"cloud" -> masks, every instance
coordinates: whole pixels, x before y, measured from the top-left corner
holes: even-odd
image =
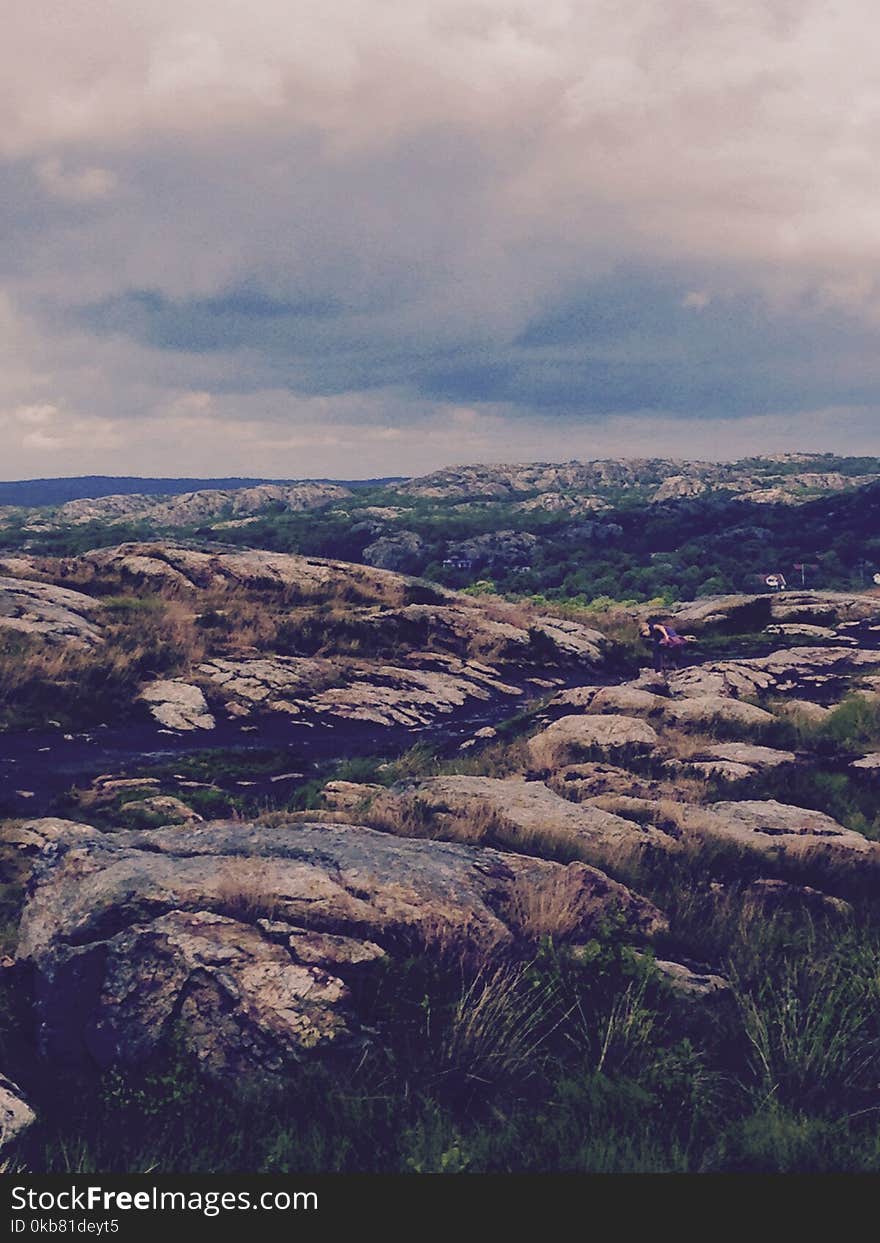
[[[86,203],[104,198],[112,194],[118,185],[116,175],[110,170],[97,167],[87,167],[73,170],[65,169],[57,156],[40,162],[35,169],[39,181],[48,193],[57,198],[74,202]]]
[[[864,42],[876,16],[866,0],[833,7],[815,0],[667,0],[544,0],[345,0],[321,10],[303,1],[69,0],[63,7],[36,0],[9,15],[0,52],[0,278],[15,327],[0,380],[0,409],[55,405],[73,463],[87,463],[94,446],[70,447],[70,427],[106,423],[138,469],[139,427],[187,427],[186,394],[210,396],[203,418],[225,431],[205,455],[251,453],[257,473],[275,473],[274,445],[321,463],[385,429],[384,452],[402,462],[422,453],[407,437],[465,408],[504,422],[516,445],[565,444],[573,426],[611,444],[610,429],[652,427],[677,444],[679,423],[707,420],[734,440],[735,423],[761,442],[756,415],[769,420],[827,408],[872,409],[880,400],[875,338],[880,315],[879,244],[874,168],[880,96]],[[307,431],[316,400],[348,434]],[[249,440],[248,426],[287,427],[288,441],[267,432]],[[438,460],[457,446],[429,437],[423,443]],[[461,442],[472,452],[492,453],[485,436]],[[173,435],[162,450],[174,470]]]

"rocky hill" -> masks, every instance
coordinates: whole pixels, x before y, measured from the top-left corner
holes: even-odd
[[[874,1168],[878,1141],[880,898],[880,592],[805,589],[709,594],[667,605],[632,602],[595,607],[459,591],[388,569],[334,558],[191,542],[129,542],[56,558],[19,550],[0,561],[0,915],[0,1140],[10,1161],[56,1170],[77,1143],[95,1168],[542,1170],[547,1168],[701,1170]],[[659,608],[687,645],[652,653],[639,632]],[[836,500],[841,524],[871,503],[872,488]],[[529,555],[520,530],[466,534],[509,542],[510,558]]]
[[[880,463],[875,459],[793,454],[727,464],[653,459],[454,467],[419,479],[347,486],[319,481],[191,490],[166,497],[130,492],[75,499],[53,508],[0,510],[0,551],[71,555],[128,540],[161,539],[203,546],[207,538],[222,548],[265,549],[342,560],[425,577],[444,586],[585,603],[592,598],[685,600],[701,595],[753,590],[771,574],[805,586],[846,589],[862,586],[880,572],[880,541],[876,534],[876,500],[880,492]]]

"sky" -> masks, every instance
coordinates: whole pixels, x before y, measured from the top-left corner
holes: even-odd
[[[880,26],[867,0],[406,0],[31,0],[5,4],[0,62],[0,478],[113,474],[353,478],[426,472],[452,463],[662,455],[704,459],[803,450],[880,454]]]

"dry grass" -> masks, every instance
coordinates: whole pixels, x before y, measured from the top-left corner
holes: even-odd
[[[458,809],[432,805],[415,794],[379,793],[362,814],[356,812],[357,822],[398,836],[488,846],[538,857],[565,861],[586,860],[586,848],[568,832],[544,827],[525,828],[508,820],[483,799],[472,799]]]
[[[451,841],[477,846],[498,833],[502,823],[496,811],[482,800],[470,800],[466,811],[453,811],[432,806],[417,795],[400,795],[379,793],[367,807],[359,819],[370,827],[404,837]]]
[[[261,918],[276,919],[280,912],[280,902],[269,882],[266,868],[258,862],[243,859],[230,861],[220,878],[216,892],[216,909],[218,913],[246,923],[254,923]]]
[[[583,888],[581,879],[575,871],[566,868],[535,880],[525,876],[518,876],[512,888],[506,913],[509,923],[530,940],[539,941],[546,936],[557,942],[569,939],[581,926],[583,915]]]
[[[693,832],[694,826],[700,822],[700,815],[697,804],[667,798],[649,799],[621,795],[610,794],[598,796],[590,800],[590,804],[643,825],[651,825],[676,838],[682,837],[689,832]]]
[[[520,737],[507,742],[494,742],[470,755],[466,754],[439,766],[440,771],[445,774],[471,775],[501,778],[525,772],[530,767],[530,758],[527,737]]]
[[[663,756],[686,763],[712,746],[717,744],[718,740],[714,735],[700,731],[696,728],[687,731],[679,727],[666,726],[663,730],[662,737]]]
[[[533,606],[523,601],[511,602],[485,597],[478,597],[474,605],[489,619],[496,622],[513,626],[527,631],[534,625],[539,614],[539,610]]]
[[[434,964],[467,974],[479,969],[492,955],[497,945],[491,933],[474,915],[455,909],[446,914],[439,910],[430,910],[421,915],[417,923],[403,928],[385,929],[385,935],[396,941],[410,953],[417,954],[428,953]]]

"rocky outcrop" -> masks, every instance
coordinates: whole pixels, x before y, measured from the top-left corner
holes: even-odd
[[[80,560],[98,570],[109,570],[135,580],[167,577],[169,584],[188,589],[228,587],[284,590],[290,599],[308,601],[313,599],[342,598],[353,604],[359,601],[396,603],[404,600],[410,583],[391,572],[341,561],[256,550],[220,553],[162,544],[124,544],[87,553]],[[442,588],[424,585],[420,590],[439,600],[448,594]]]
[[[752,697],[768,693],[785,693],[813,690],[850,675],[859,668],[876,664],[878,658],[876,652],[838,647],[797,647],[777,651],[763,657],[723,661],[713,661],[669,673],[668,680],[670,694],[677,697],[729,696],[738,697]]]
[[[554,491],[542,493],[525,501],[518,502],[512,506],[514,512],[536,513],[562,513],[577,515],[594,512],[609,508],[608,502],[601,497],[588,495],[572,495]]]
[[[291,1059],[361,1038],[345,974],[381,954],[436,944],[488,952],[511,944],[518,935],[512,900],[515,888],[566,876],[574,913],[572,937],[586,937],[597,921],[621,911],[638,939],[664,927],[663,917],[651,904],[583,863],[564,866],[524,856],[442,842],[404,839],[352,825],[214,823],[183,828],[103,833],[68,821],[34,821],[17,830],[20,845],[38,856],[21,926],[17,958],[35,974],[40,1049],[58,1063],[128,1064],[141,1061],[175,1030],[208,1071],[216,1074],[261,1075],[274,1072]]]
[[[591,492],[597,489],[658,485],[667,477],[676,475],[725,477],[725,468],[717,464],[684,462],[661,459],[604,459],[584,462],[471,465],[458,466],[438,471],[423,477],[409,480],[398,486],[397,491],[404,494],[437,499],[513,499],[519,494],[571,491]]]
[[[0,1073],[0,1151],[21,1135],[35,1120],[35,1114],[25,1100],[20,1088]]]
[[[843,862],[858,861],[865,864],[880,865],[880,844],[872,842],[859,833],[845,828],[829,816],[817,811],[781,803],[775,800],[759,801],[746,800],[738,802],[716,802],[699,811],[703,831],[709,836],[724,839],[750,849],[773,855],[780,855],[795,859],[831,859]]]
[[[499,832],[517,843],[522,850],[538,853],[552,845],[588,849],[595,857],[620,855],[650,846],[665,849],[675,848],[675,839],[652,826],[628,820],[601,809],[568,801],[540,781],[526,781],[521,778],[499,779],[480,776],[453,775],[406,783],[388,790],[376,789],[366,795],[371,818],[416,821],[419,816],[431,823],[432,832],[457,836],[473,831],[476,840],[485,832]]]
[[[671,475],[657,489],[651,498],[652,502],[657,503],[702,495],[708,490],[708,486],[702,479],[687,478],[681,475]]]
[[[173,528],[207,523],[227,516],[242,517],[267,512],[297,512],[325,507],[352,495],[348,489],[338,485],[321,483],[264,484],[234,489],[205,489],[166,497],[139,495],[116,495],[67,502],[55,511],[54,520],[59,523],[81,524],[99,520],[111,525],[135,521],[148,521],[150,525],[159,528]]]
[[[410,667],[340,659],[285,657],[255,657],[242,660],[219,659],[202,664],[197,672],[222,697],[235,716],[245,711],[277,712],[296,717],[367,722],[380,726],[423,726],[472,702],[487,702],[493,695],[517,697],[522,691],[500,680],[495,671],[483,665],[437,654],[413,659]]]
[[[589,708],[591,713],[653,714],[662,712],[666,702],[664,697],[636,686],[624,684],[619,686],[597,687],[576,687],[558,693],[551,702],[552,707],[574,707]]]
[[[826,628],[875,617],[880,611],[880,602],[877,597],[865,594],[813,590],[807,591],[787,591],[779,593],[737,594],[704,597],[688,603],[673,606],[669,611],[677,626],[699,630],[723,625],[732,626],[739,622],[743,628],[761,629],[769,623],[821,625]]]
[[[6,576],[0,578],[0,629],[13,630],[54,643],[62,643],[80,647],[95,647],[103,641],[100,628],[95,619],[100,611],[100,603],[80,592],[38,581]]]
[[[547,783],[550,788],[567,799],[578,802],[607,795],[633,797],[644,800],[679,799],[685,798],[689,783],[677,770],[672,777],[659,779],[638,775],[616,765],[598,762],[568,765],[554,770],[547,778]]]
[[[609,753],[647,753],[655,749],[659,741],[655,730],[643,720],[626,716],[579,715],[562,717],[533,737],[528,743],[531,762],[538,769],[552,769],[573,763],[594,751]]]
[[[209,709],[203,693],[198,687],[176,679],[163,679],[152,682],[141,689],[139,697],[149,706],[150,713],[156,721],[167,729],[184,732],[214,729],[216,722]]]
[[[518,532],[510,530],[501,531],[480,535],[458,542],[448,550],[449,556],[464,557],[479,566],[484,566],[528,564],[539,542],[536,536],[527,532]]]
[[[710,746],[690,757],[687,765],[707,777],[716,777],[726,780],[740,780],[752,777],[760,772],[774,769],[787,764],[794,764],[797,758],[794,753],[756,745],[735,742]]]
[[[690,697],[669,703],[666,709],[666,716],[675,723],[685,725],[711,726],[716,722],[748,728],[770,725],[774,719],[771,713],[754,705],[732,698],[712,694],[695,697]]]
[[[91,522],[99,522],[114,524],[136,521],[163,502],[164,497],[133,493],[131,494],[115,494],[102,497],[77,499],[64,503],[55,510],[53,515],[54,521],[60,524],[80,525]]]
[[[417,570],[425,560],[426,546],[424,541],[416,532],[400,531],[391,536],[382,537],[365,547],[362,555],[365,563],[372,566],[393,571],[408,573]]]

